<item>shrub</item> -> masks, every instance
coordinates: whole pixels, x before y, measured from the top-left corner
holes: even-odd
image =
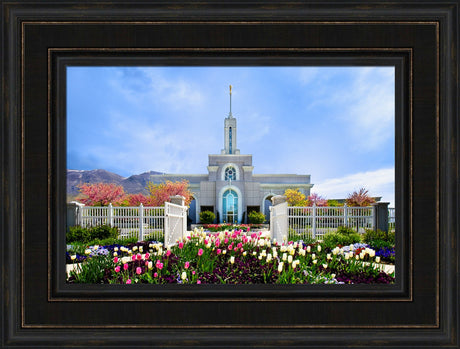
[[[208,224],[212,223],[215,219],[215,214],[211,211],[201,211],[199,217],[200,215],[200,222],[204,224]]]
[[[101,240],[109,238],[117,238],[119,234],[119,230],[115,227],[111,227],[107,225],[102,225],[93,227],[85,228],[78,226],[70,227],[68,232],[66,234],[66,243],[78,242],[87,243],[93,240]]]
[[[262,212],[252,211],[248,214],[248,216],[249,222],[252,224],[261,224],[265,222],[265,216]]]
[[[385,232],[378,229],[377,231],[366,229],[366,231],[363,237],[364,242],[370,245],[371,245],[373,241],[377,241],[378,240],[386,242],[390,244],[390,246],[394,245],[395,243],[395,233],[393,232]]]
[[[361,241],[361,237],[359,233],[354,232],[350,234],[343,234],[335,232],[336,233],[329,233],[324,236],[323,243],[324,246],[332,249],[339,245],[344,246],[350,245],[351,244],[358,243]]]
[[[375,199],[369,196],[367,192],[369,191],[364,188],[362,188],[358,191],[354,191],[353,193],[349,194],[346,200],[346,204],[349,206],[358,206],[362,207],[366,206],[370,206],[370,204],[375,203]]]
[[[336,232],[340,234],[347,235],[356,234],[357,232],[351,228],[350,227],[340,226],[339,225]]]

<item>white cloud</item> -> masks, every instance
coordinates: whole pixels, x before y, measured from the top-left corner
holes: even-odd
[[[341,85],[343,74],[348,72],[346,70],[330,71],[316,74],[308,82],[314,97],[308,103],[309,109],[314,108],[328,110],[328,116],[343,124],[343,136],[348,142],[353,144],[354,151],[367,152],[377,150],[394,137],[394,118],[395,108],[394,85],[394,69],[389,67],[363,67],[352,69],[353,75],[347,78],[349,83]],[[299,80],[303,83],[304,79],[299,73]]]
[[[386,168],[373,171],[360,172],[342,177],[322,180],[315,184],[311,191],[319,194],[329,199],[337,199],[346,198],[350,193],[363,187],[369,190],[369,195],[377,197],[382,196],[381,202],[390,202],[390,207],[394,207],[395,202],[394,183],[394,168]]]

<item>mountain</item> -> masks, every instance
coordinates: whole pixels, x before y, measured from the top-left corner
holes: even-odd
[[[111,172],[101,169],[94,170],[67,170],[67,195],[74,196],[79,194],[78,186],[85,183],[89,183],[91,184],[100,182],[105,183],[113,183],[118,185],[122,185],[126,193],[141,193],[148,194],[146,187],[151,175],[158,174],[162,174],[161,172],[151,171],[137,175],[133,175],[127,178]]]

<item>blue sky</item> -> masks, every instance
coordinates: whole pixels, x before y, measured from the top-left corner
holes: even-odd
[[[81,170],[104,169],[126,177],[152,170],[161,172],[182,174],[207,173],[208,154],[219,154],[223,147],[224,119],[229,113],[229,85],[232,85],[232,112],[238,123],[237,146],[243,154],[253,154],[254,174],[279,173],[310,174],[313,191],[329,199],[344,197],[364,186],[372,196],[382,196],[382,201],[389,201],[394,207],[394,67],[67,67],[67,168]]]

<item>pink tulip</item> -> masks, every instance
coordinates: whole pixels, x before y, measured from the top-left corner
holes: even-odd
[[[120,268],[121,270],[120,266],[116,266],[118,267],[115,267],[115,270],[117,273],[120,272]]]
[[[225,238],[224,243],[227,244],[228,242],[228,238]]]
[[[197,284],[201,284],[201,281],[199,280],[197,280]]]
[[[118,261],[118,257],[114,257],[113,262],[113,263],[117,263]]]
[[[133,261],[137,260],[136,259],[136,255],[133,255],[132,258]]]
[[[180,242],[178,246],[180,250],[181,249],[182,249],[184,245],[183,242]]]
[[[158,273],[156,271],[154,274],[155,279],[157,276],[158,278]]]
[[[217,255],[221,254],[221,249],[217,249],[216,251]]]
[[[241,248],[240,251],[241,253],[244,252],[244,248]]]
[[[148,260],[150,258],[150,254],[148,253],[146,253],[145,256],[145,260]]]
[[[186,269],[188,269],[190,265],[191,264],[187,261],[186,260],[184,267]]]
[[[128,279],[126,282],[126,284],[131,284],[131,279]]]
[[[137,260],[141,260],[142,259],[142,255],[141,254],[137,254]]]
[[[129,266],[127,263],[123,265],[123,269],[126,270],[128,270]]]
[[[136,274],[140,275],[142,272],[142,268],[141,267],[137,267],[136,270]]]
[[[149,262],[150,261],[145,261],[144,265],[147,266],[148,266]]]
[[[203,249],[200,248],[198,251],[198,256],[201,256],[203,253]]]
[[[215,246],[218,247],[219,247],[220,243],[220,241],[218,238],[215,243]]]
[[[192,271],[192,275],[195,275],[197,273],[194,271]]]
[[[228,250],[232,250],[233,249],[233,245],[231,243],[228,247]]]
[[[242,243],[240,243],[242,242],[238,243],[237,248],[241,248],[242,247]]]
[[[168,258],[171,254],[171,251],[169,250],[167,250],[166,255]]]

